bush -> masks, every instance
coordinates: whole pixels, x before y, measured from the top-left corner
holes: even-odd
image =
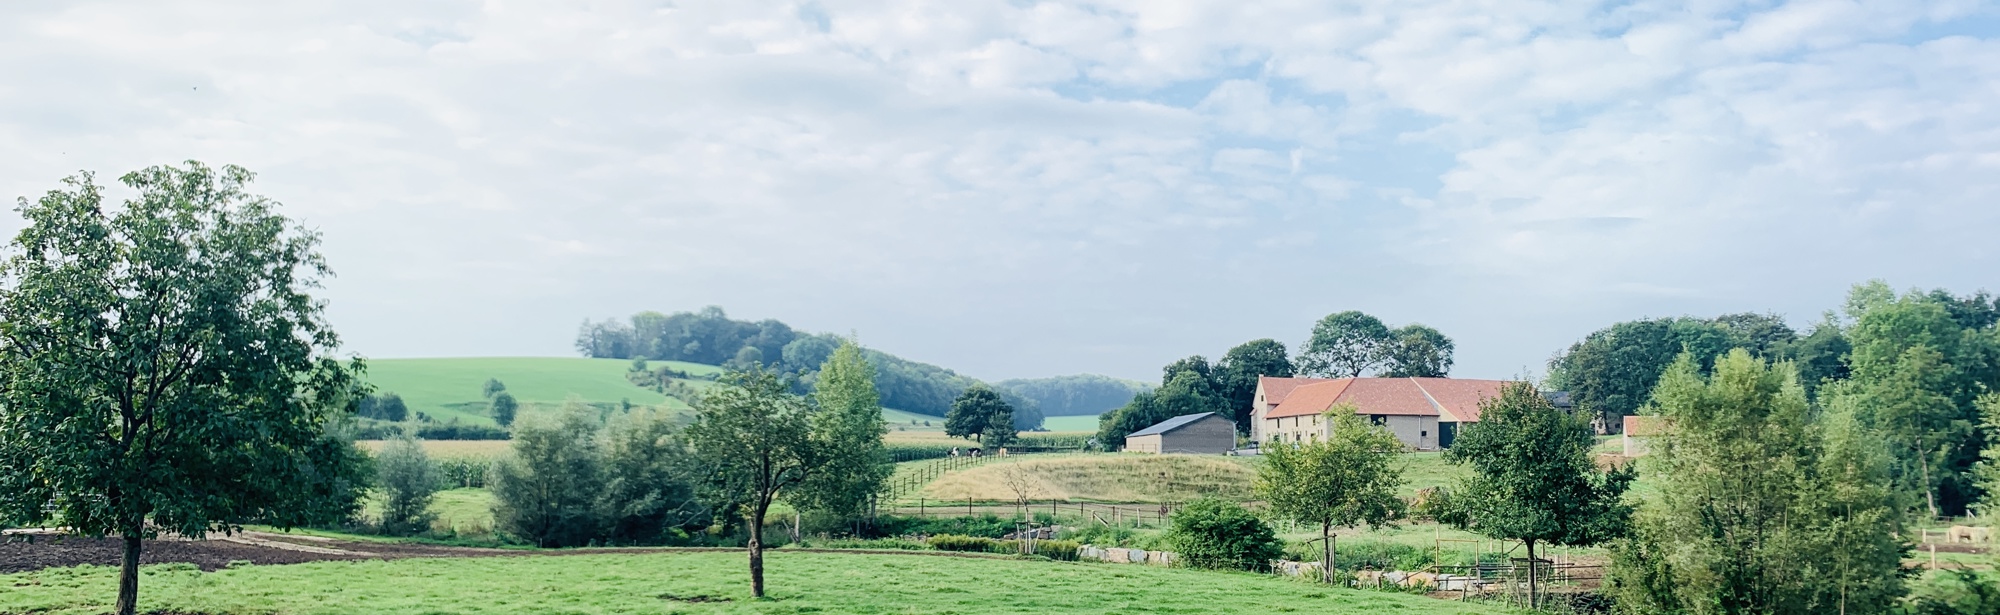
[[[1082,544],[1072,540],[1038,540],[1033,542],[1035,555],[1041,555],[1055,560],[1066,561],[1076,561]]]
[[[2000,588],[1992,574],[1969,570],[1935,571],[1925,575],[1916,583],[1912,584],[1910,595],[1905,601],[1903,611],[1912,615],[2000,615]]]
[[[1166,539],[1171,549],[1179,554],[1181,564],[1199,568],[1257,570],[1266,568],[1269,562],[1283,556],[1283,546],[1268,525],[1237,503],[1211,498],[1203,498],[1190,503],[1173,514]]]
[[[1338,542],[1335,554],[1335,568],[1339,570],[1393,570],[1416,571],[1439,563],[1435,550],[1411,545],[1381,542]],[[1316,543],[1291,545],[1286,549],[1285,558],[1296,561],[1318,561],[1321,556],[1320,546]]]
[[[428,510],[440,482],[437,470],[418,441],[405,437],[390,441],[376,458],[377,482],[384,495],[384,511],[380,525],[382,533],[393,535],[411,535],[428,530],[436,515]]]
[[[557,425],[526,425],[517,430],[510,454],[492,466],[492,489],[496,498],[495,519],[499,529],[541,547],[580,546],[595,541],[601,534],[596,498],[603,492],[603,474],[595,416],[579,404],[571,404]]]
[[[439,424],[424,424],[419,426],[416,435],[419,439],[429,440],[510,440],[509,431],[494,426],[462,424],[454,422]]]
[[[972,552],[994,552],[1002,542],[991,538],[953,535],[946,534],[930,536],[927,542],[931,548],[943,551]]]
[[[650,412],[629,415],[609,429],[604,459],[607,481],[597,504],[604,518],[609,542],[617,544],[657,544],[667,539],[669,530],[696,521],[706,522],[706,509],[696,504],[694,489],[687,470],[694,466],[683,443],[675,436],[672,424],[667,418]]]
[[[879,536],[899,536],[948,534],[999,539],[1016,530],[1015,520],[1003,519],[991,513],[977,517],[934,518],[885,515],[877,518],[872,529]]]

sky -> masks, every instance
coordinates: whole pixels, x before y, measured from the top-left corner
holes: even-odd
[[[1772,311],[1804,329],[1858,282],[1879,277],[1900,288],[2000,288],[2000,6],[1990,2],[1377,0],[1341,2],[953,0],[949,2],[327,1],[236,3],[151,1],[0,3],[0,196],[35,198],[82,170],[108,181],[129,170],[192,159],[257,171],[255,191],[321,234],[335,276],[320,293],[347,352],[368,357],[569,356],[581,321],[722,306],[735,318],[777,318],[803,330],[857,334],[866,345],[989,380],[1087,372],[1152,381],[1166,362],[1268,336],[1296,348],[1321,316],[1348,309],[1438,328],[1457,342],[1455,377],[1537,375],[1551,355],[1595,329],[1640,317]]]

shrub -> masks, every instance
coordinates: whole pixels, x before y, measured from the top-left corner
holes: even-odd
[[[496,498],[495,519],[499,529],[542,547],[580,546],[596,540],[601,531],[596,502],[604,486],[595,415],[580,404],[571,403],[558,423],[525,425],[517,430],[510,453],[492,467],[492,489]]]
[[[384,511],[380,525],[383,533],[393,535],[410,535],[428,530],[436,515],[428,510],[440,482],[437,470],[418,441],[404,437],[389,441],[376,460],[377,482],[384,495]]]
[[[1166,537],[1171,549],[1179,554],[1181,563],[1196,568],[1256,570],[1267,567],[1268,562],[1283,556],[1283,546],[1268,525],[1237,503],[1211,498],[1203,498],[1192,502],[1174,513]]]
[[[455,421],[442,424],[424,424],[418,427],[416,435],[419,439],[432,440],[509,440],[509,434],[507,430],[492,426],[461,424]]]
[[[949,534],[992,538],[1000,538],[1016,530],[1015,520],[1005,519],[991,513],[976,517],[933,518],[885,515],[877,518],[873,528],[876,535],[897,536]]]
[[[1072,540],[1038,540],[1033,542],[1035,555],[1041,555],[1055,560],[1066,561],[1076,561],[1082,544]]]
[[[943,534],[930,536],[927,542],[931,548],[943,551],[974,552],[992,552],[1000,541],[989,538]]]
[[[688,473],[693,464],[688,458],[687,449],[674,433],[672,422],[650,411],[627,416],[608,431],[604,462],[607,480],[598,502],[600,513],[604,516],[609,542],[621,544],[652,544],[666,541],[668,529],[688,523],[707,511],[695,503],[694,489]]]

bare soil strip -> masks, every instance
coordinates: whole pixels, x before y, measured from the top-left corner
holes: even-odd
[[[360,542],[322,537],[246,531],[233,536],[216,536],[206,540],[165,539],[145,541],[141,564],[190,563],[207,572],[222,569],[238,561],[258,565],[277,565],[327,561],[379,560],[434,557],[556,556],[598,554],[676,552],[739,552],[743,549],[711,548],[596,548],[540,550],[472,548],[403,543]],[[39,535],[34,536],[10,535],[0,540],[0,575],[82,565],[117,566],[121,559],[122,543],[119,539]],[[925,551],[800,549],[785,549],[781,552],[860,553],[973,558],[1006,558],[989,554]]]

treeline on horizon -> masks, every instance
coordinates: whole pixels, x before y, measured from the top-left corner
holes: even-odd
[[[757,367],[791,377],[801,390],[811,390],[819,369],[843,341],[838,335],[803,332],[773,318],[755,322],[730,319],[722,307],[710,306],[695,312],[642,312],[624,320],[585,321],[579,333],[575,348],[586,357],[682,361],[740,369]],[[1098,375],[1085,374],[1034,379],[1013,379],[988,384],[1014,408],[1017,427],[1024,430],[1040,429],[1044,416],[1095,415],[1125,405],[1145,385]],[[865,348],[863,353],[876,370],[875,382],[883,407],[943,418],[961,393],[982,381],[939,366],[905,359],[880,351]]]

